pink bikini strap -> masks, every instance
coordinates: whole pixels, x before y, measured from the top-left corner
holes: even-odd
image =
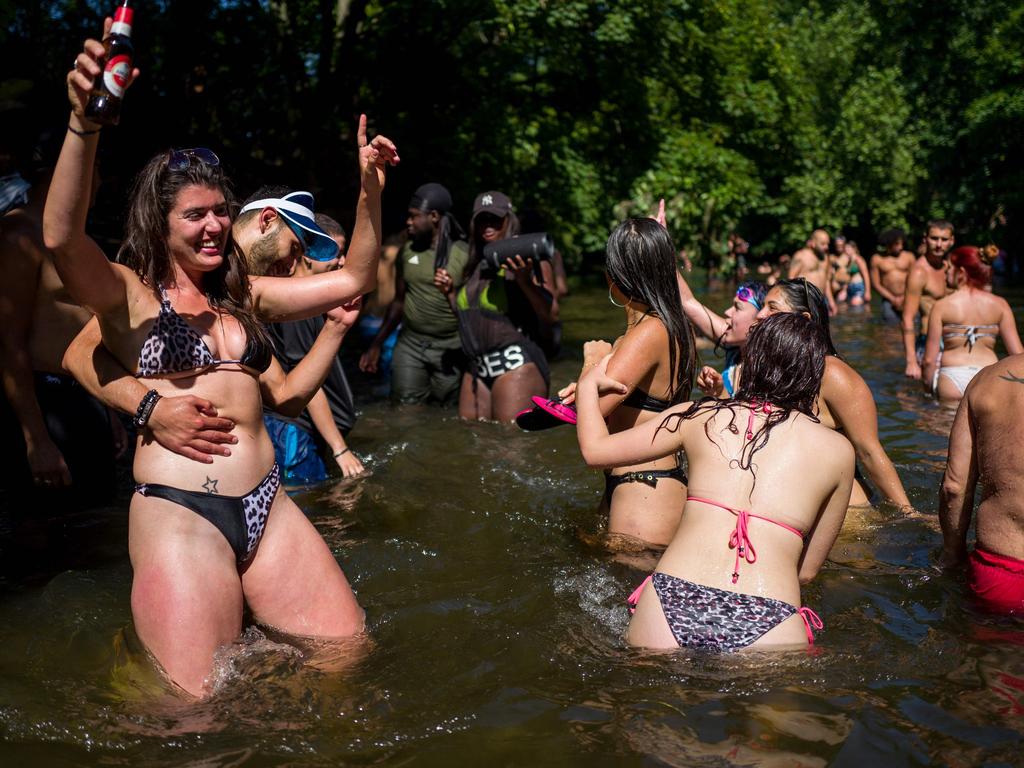
[[[734,571],[732,575],[732,584],[737,583],[739,576],[739,567],[740,559],[744,558],[749,564],[755,563],[757,558],[756,552],[749,537],[748,527],[751,514],[745,510],[732,510],[737,518],[735,528],[729,538],[729,547],[737,549],[734,564]]]
[[[809,646],[814,644],[814,634],[812,629],[823,630],[823,623],[819,616],[811,609],[805,606],[798,609],[798,613],[804,622]]]
[[[750,404],[747,427],[745,435],[747,441],[753,440],[753,430],[752,430],[755,414],[759,411],[768,416],[772,410],[772,405],[768,402],[759,403],[755,401]]]
[[[647,576],[641,584],[631,593],[627,599],[630,613],[635,613],[636,606],[645,587],[652,579],[653,574]]]
[[[732,582],[737,583],[739,576],[738,568],[741,557],[751,564],[755,563],[757,558],[756,552],[749,537],[749,519],[754,518],[763,520],[774,524],[802,538],[804,534],[797,529],[778,521],[755,514],[747,510],[740,510],[729,507],[713,500],[694,496],[688,496],[687,501],[696,501],[708,504],[730,512],[737,517],[736,526],[729,539],[729,546],[736,549],[736,555],[732,577]]]

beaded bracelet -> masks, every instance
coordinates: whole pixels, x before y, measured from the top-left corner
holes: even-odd
[[[162,396],[154,389],[150,389],[144,396],[140,402],[134,417],[133,422],[136,427],[141,429],[146,426],[151,416],[157,402]]]

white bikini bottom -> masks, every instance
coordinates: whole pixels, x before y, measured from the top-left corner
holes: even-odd
[[[933,394],[937,394],[938,380],[939,376],[944,376],[950,380],[958,389],[961,396],[964,394],[967,387],[972,380],[982,369],[982,367],[972,366],[951,366],[938,368],[933,380]]]

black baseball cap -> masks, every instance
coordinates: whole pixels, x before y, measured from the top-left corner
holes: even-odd
[[[499,191],[488,191],[477,196],[474,202],[472,216],[474,218],[481,213],[490,213],[499,217],[504,218],[514,211],[513,206],[508,196]]]

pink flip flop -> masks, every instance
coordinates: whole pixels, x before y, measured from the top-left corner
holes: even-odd
[[[576,412],[574,408],[563,404],[558,400],[535,396],[531,399],[535,404],[533,408],[522,411],[515,418],[516,424],[525,431],[538,431],[565,424],[576,424]]]

